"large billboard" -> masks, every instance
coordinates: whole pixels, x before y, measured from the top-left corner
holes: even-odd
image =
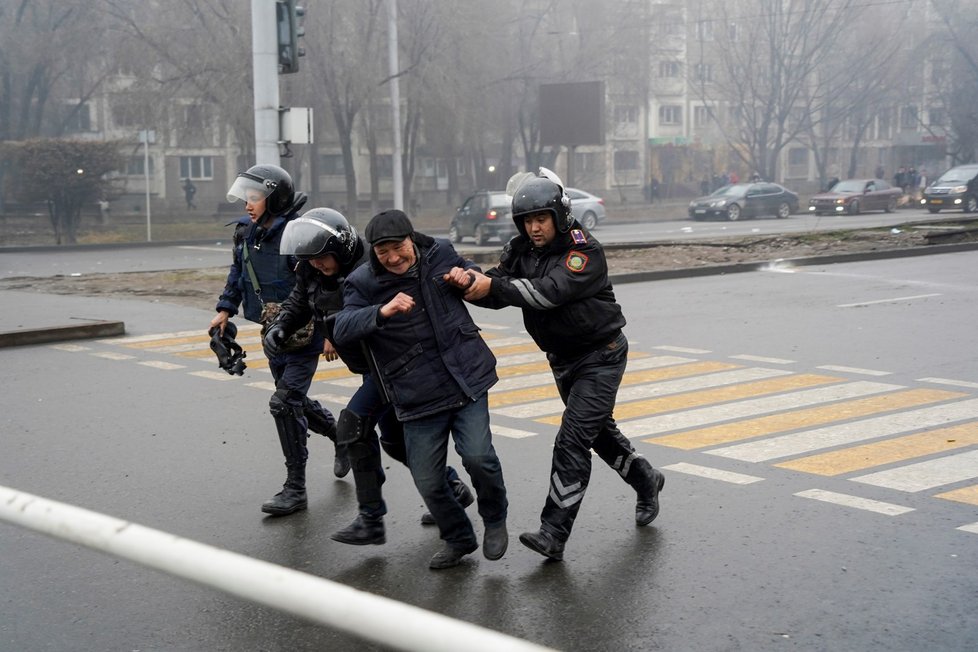
[[[540,130],[541,144],[555,146],[604,145],[604,104],[605,98],[604,83],[600,81],[588,82],[543,84],[539,86]]]

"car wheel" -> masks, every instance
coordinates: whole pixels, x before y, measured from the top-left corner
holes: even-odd
[[[853,201],[849,207],[848,213],[851,215],[858,215],[860,212],[860,206],[858,201]]]
[[[457,224],[453,222],[450,227],[449,234],[449,238],[452,243],[460,243],[462,239],[459,229]]]
[[[978,211],[978,198],[969,194],[965,199],[964,206],[964,212],[971,213]]]
[[[895,212],[897,205],[897,200],[894,196],[893,198],[889,199],[885,208],[885,212],[890,213]]]
[[[475,244],[479,246],[483,246],[488,243],[489,237],[484,226],[482,225],[477,225],[474,234]]]
[[[791,213],[790,207],[787,203],[783,202],[778,206],[776,216],[780,219],[784,219],[788,217]]]
[[[727,209],[727,219],[730,221],[737,221],[741,216],[741,209],[739,205],[735,204],[731,204]]]
[[[597,225],[597,221],[595,213],[591,211],[587,211],[583,216],[580,222],[585,229],[589,231],[593,230]]]
[[[931,214],[937,214],[940,210],[940,208],[937,208],[929,207],[928,210]]]

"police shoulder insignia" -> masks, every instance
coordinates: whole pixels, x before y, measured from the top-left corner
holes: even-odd
[[[587,241],[586,236],[582,230],[578,229],[572,229],[571,233],[573,240],[576,244],[586,244]]]
[[[584,270],[589,259],[585,254],[577,251],[570,251],[565,260],[565,265],[571,272],[581,272]]]

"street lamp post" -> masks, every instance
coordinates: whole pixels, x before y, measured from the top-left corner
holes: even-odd
[[[141,130],[139,133],[139,142],[144,144],[144,170],[145,192],[147,242],[151,242],[151,213],[150,190],[149,159],[149,145],[155,141],[155,130]]]

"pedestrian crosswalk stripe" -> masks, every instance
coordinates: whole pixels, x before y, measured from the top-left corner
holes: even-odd
[[[193,372],[189,372],[189,375],[200,377],[213,380],[223,381],[227,381],[235,379],[235,376],[230,375],[223,371],[195,371]]]
[[[764,440],[740,444],[707,451],[708,454],[750,462],[762,462],[778,458],[795,456],[819,450],[846,445],[920,429],[939,426],[958,421],[978,418],[978,398],[953,403],[907,411],[896,414],[860,420],[850,423],[790,434]]]
[[[626,387],[633,385],[658,381],[692,376],[717,371],[735,369],[740,367],[731,363],[713,362],[695,362],[687,364],[662,366],[658,365],[650,369],[626,371],[619,386]],[[536,400],[559,397],[558,389],[551,381],[547,386],[530,390],[522,389],[500,392],[491,392],[490,397],[490,407],[498,407],[518,403],[524,403]],[[619,401],[623,393],[619,390]]]
[[[632,420],[619,424],[621,431],[630,438],[693,428],[709,424],[765,414],[786,410],[903,389],[904,386],[867,381],[857,381],[843,384],[798,391],[787,394],[750,399],[675,413]],[[652,438],[643,441],[683,448],[682,440]]]
[[[128,348],[143,349],[150,349],[156,347],[162,347],[165,352],[180,350],[179,348],[169,348],[190,344],[207,346],[211,338],[205,331],[199,331],[192,335],[174,337],[170,337],[162,339],[144,340],[128,342],[124,342],[122,345]]]
[[[967,532],[978,534],[978,522],[970,524],[964,525],[957,528],[956,529]]]
[[[310,399],[316,400],[329,405],[337,405],[345,407],[349,401],[351,397],[336,394],[326,393],[320,393],[313,395],[309,395]]]
[[[89,347],[73,344],[57,344],[55,345],[51,345],[50,348],[68,352],[79,352],[91,350],[91,347]]]
[[[978,485],[973,485],[937,494],[934,496],[943,499],[975,505],[978,505]]]
[[[542,353],[537,345],[534,342],[530,341],[528,343],[518,344],[507,346],[497,347],[487,342],[490,346],[490,348],[497,357],[511,354],[522,353],[539,352],[542,356]]]
[[[524,337],[501,337],[497,335],[489,334],[482,334],[483,338],[488,346],[492,349],[511,346],[521,346],[534,343],[532,339]]]
[[[792,364],[796,361],[785,359],[746,354],[740,354],[729,356],[733,359],[771,364]]]
[[[969,388],[978,388],[978,383],[966,381],[962,381],[950,379],[927,377],[918,379],[919,382],[924,382]]]
[[[852,478],[853,481],[908,492],[917,492],[963,481],[978,478],[978,450],[973,450],[968,452],[944,456],[939,458]]]
[[[493,392],[501,392],[528,387],[543,385],[553,385],[554,381],[553,373],[549,371],[539,373],[501,379],[491,390],[490,399]],[[693,361],[693,359],[676,356],[655,356],[627,362],[629,371],[669,366]]]
[[[755,476],[728,471],[713,468],[684,462],[680,462],[664,466],[662,470],[668,470],[710,479],[719,480],[733,484],[744,485],[762,481],[763,478]]]
[[[823,365],[816,368],[827,371],[874,376],[880,376],[891,375],[892,372],[867,369],[835,365]]]
[[[668,351],[678,353],[682,353],[700,355],[707,354],[711,352],[710,350],[693,348],[665,345],[651,347],[658,350]]]
[[[502,356],[496,355],[496,364],[497,368],[517,365],[521,364],[538,362],[547,360],[540,350],[533,352],[514,354]]]
[[[787,375],[791,373],[784,370],[757,368],[744,368],[690,377],[620,388],[617,395],[620,410],[624,402],[641,399],[647,399],[651,396],[663,396],[688,392],[706,387],[715,387]],[[496,411],[504,415],[525,418],[541,417],[548,414],[562,413],[564,405],[560,399],[539,402],[502,408]],[[549,419],[539,419],[543,423],[560,424],[560,415]],[[676,408],[661,408],[661,412]]]
[[[355,377],[361,383],[361,376],[358,374],[353,374],[344,364],[338,363],[327,363],[340,365],[325,369],[319,368],[313,376],[313,381],[327,381],[337,379]]]
[[[509,438],[514,438],[518,439],[536,436],[539,434],[538,433],[516,429],[493,424],[491,427],[492,434],[495,436],[503,436]]]
[[[844,421],[868,415],[894,411],[898,409],[960,398],[961,394],[942,390],[914,389],[865,398],[856,399],[765,416],[688,431],[653,439],[651,442],[688,450],[706,447],[830,423]]]
[[[614,412],[615,418],[623,420],[652,413],[672,411],[692,407],[721,402],[731,401],[752,396],[771,394],[831,383],[839,382],[841,378],[811,374],[799,374],[745,383],[685,394],[678,396],[644,400],[618,405]],[[786,372],[782,370],[766,370],[779,372],[770,376],[780,376]]]
[[[797,496],[834,504],[855,508],[891,516],[896,516],[915,511],[912,508],[840,493],[816,489],[812,489],[793,494]]]
[[[152,341],[162,341],[174,338],[184,337],[197,335],[198,337],[202,332],[206,334],[206,328],[199,329],[166,333],[158,333],[135,336],[136,335],[128,335],[117,337],[99,339],[97,341],[101,343],[116,344],[126,346],[133,343]]]
[[[93,352],[89,354],[93,356],[105,359],[116,360],[122,361],[123,360],[130,360],[135,359],[135,356],[109,351],[102,352]]]
[[[152,360],[138,362],[142,365],[164,370],[173,370],[186,368],[186,366],[163,361]]]
[[[956,449],[978,444],[978,421],[964,424],[861,445],[779,463],[774,466],[810,473],[828,476],[833,476],[921,457],[942,453]]]

